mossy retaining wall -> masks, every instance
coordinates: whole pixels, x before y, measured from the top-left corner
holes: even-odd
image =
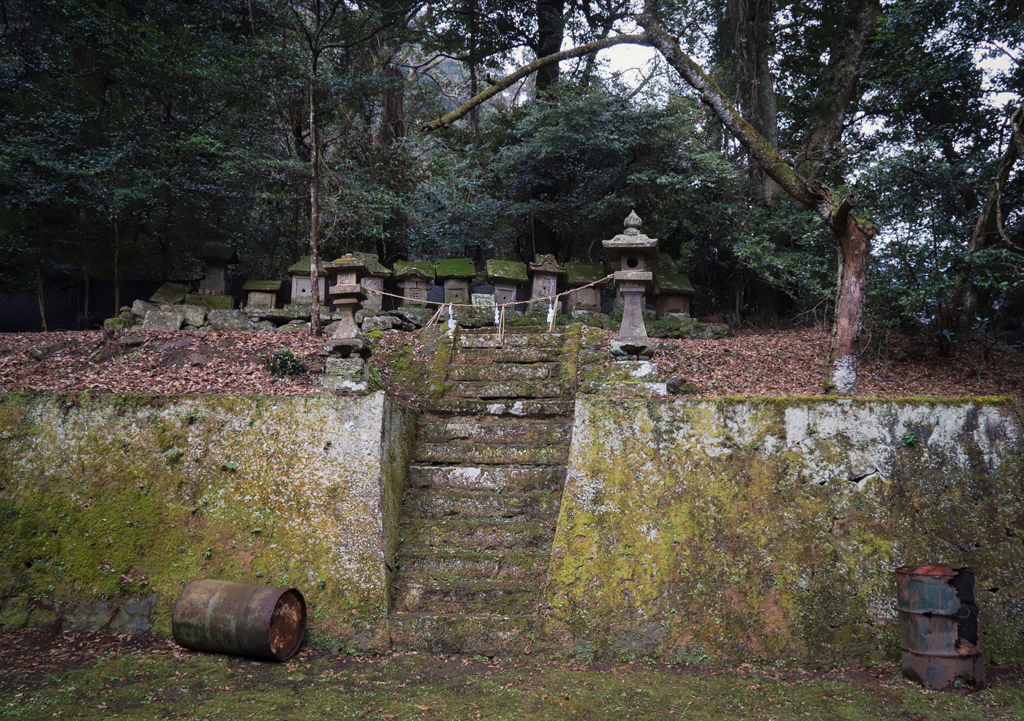
[[[1007,399],[871,401],[765,399],[673,400],[580,398],[577,402],[568,478],[552,554],[552,582],[548,592],[556,623],[567,628],[577,654],[620,658],[651,657],[674,661],[766,661],[815,666],[846,662],[862,663],[899,657],[894,568],[906,564],[941,562],[971,565],[977,574],[983,643],[989,662],[1024,661],[1024,432],[1019,405]]]
[[[0,394],[0,626],[43,625],[63,613],[66,628],[95,628],[109,621],[113,630],[170,632],[170,610],[184,584],[199,577],[299,587],[309,603],[308,639],[327,647],[383,650],[388,647],[389,592],[402,492],[415,423],[414,412],[390,401],[380,392],[363,397],[339,397],[79,396]]]

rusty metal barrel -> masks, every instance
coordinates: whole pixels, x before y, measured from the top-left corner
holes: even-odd
[[[933,690],[968,686],[979,689],[984,687],[984,659],[980,641],[980,632],[973,572],[968,568],[956,568],[946,565],[903,566],[896,570],[898,610],[903,676]]]
[[[285,661],[296,653],[303,639],[306,621],[306,608],[303,596],[297,589],[208,579],[192,581],[185,587],[175,603],[172,613],[172,635],[177,644],[192,650],[232,654],[257,659]]]

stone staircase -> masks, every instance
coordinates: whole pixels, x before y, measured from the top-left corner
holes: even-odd
[[[501,345],[493,331],[465,331],[458,336],[442,398],[423,404],[408,480],[400,532],[391,639],[396,650],[493,655],[529,652],[540,646],[550,547],[554,536],[568,459],[575,378],[563,379],[562,368],[571,367],[579,345],[567,334],[539,332],[506,333]]]

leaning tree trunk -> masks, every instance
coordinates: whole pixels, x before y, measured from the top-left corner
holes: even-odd
[[[831,377],[827,381],[838,394],[850,394],[855,390],[860,338],[862,327],[862,313],[866,296],[867,266],[872,229],[863,227],[849,210],[845,201],[831,217],[830,228],[839,241],[841,252],[838,285]]]

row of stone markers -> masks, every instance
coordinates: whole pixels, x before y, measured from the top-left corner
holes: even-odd
[[[358,332],[390,329],[411,330],[424,324],[442,299],[462,324],[486,325],[495,323],[494,306],[502,306],[513,315],[526,311],[584,314],[602,313],[602,291],[610,286],[604,268],[595,264],[569,263],[562,267],[553,255],[537,256],[532,264],[502,260],[487,260],[482,278],[470,259],[453,259],[434,262],[396,262],[391,270],[381,264],[373,254],[350,253],[335,260],[318,263],[316,276],[321,304],[321,318],[339,356],[363,355],[367,349]],[[186,285],[167,283],[149,300],[123,309],[116,327],[138,324],[153,330],[174,330],[183,326],[219,330],[276,330],[302,332],[309,328],[313,277],[308,256],[289,268],[292,296],[279,308],[281,281],[249,280],[242,289],[248,294],[241,311],[232,309],[233,299],[228,293],[228,266],[238,260],[233,250],[222,243],[206,243],[200,255],[206,265],[206,276],[193,294]],[[676,273],[670,262],[658,263],[657,241],[641,233],[642,220],[633,212],[626,220],[624,232],[603,243],[609,262],[616,265],[613,308],[622,312],[624,331],[615,354],[643,357],[649,355],[644,319],[648,296],[655,298],[657,320],[689,320],[693,290],[686,275]],[[439,285],[444,291],[431,299],[434,286]],[[529,298],[520,296],[529,284]]]

